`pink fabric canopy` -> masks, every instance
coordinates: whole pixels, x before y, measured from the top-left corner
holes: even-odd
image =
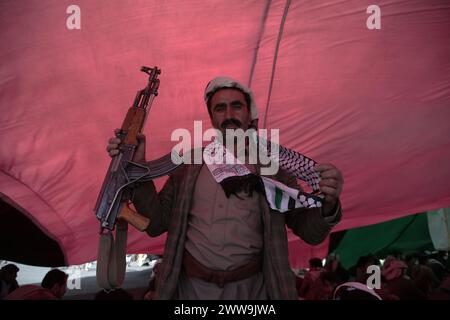
[[[366,25],[367,8],[373,1],[170,1],[78,1],[81,11],[81,29],[69,30],[66,26],[68,1],[0,1],[1,62],[0,77],[0,192],[24,209],[41,229],[61,244],[69,265],[96,259],[98,225],[93,208],[110,159],[105,152],[106,141],[120,124],[138,89],[143,87],[147,78],[138,69],[143,65],[162,68],[160,91],[151,109],[145,129],[149,160],[167,153],[176,143],[170,141],[171,132],[178,127],[193,130],[193,120],[203,120],[205,129],[211,125],[201,96],[208,81],[218,75],[231,76],[252,87],[260,112],[259,127],[280,128],[280,142],[322,163],[332,162],[343,171],[345,182],[342,198],[344,218],[335,231],[379,222],[422,211],[450,206],[450,3],[445,0],[419,1],[376,1],[381,10],[381,29],[369,30]],[[165,237],[153,238],[132,230],[128,244],[129,252],[161,252]],[[296,253],[306,247],[292,243],[291,262],[299,264]]]

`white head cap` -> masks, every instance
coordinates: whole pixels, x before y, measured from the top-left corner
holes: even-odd
[[[252,121],[258,119],[258,109],[255,103],[252,91],[247,87],[243,85],[237,81],[229,77],[219,76],[210,81],[205,89],[204,98],[206,104],[213,94],[220,89],[225,88],[234,88],[238,89],[248,95],[250,99],[250,117]]]

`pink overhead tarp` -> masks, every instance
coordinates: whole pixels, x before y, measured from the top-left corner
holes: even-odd
[[[209,127],[208,115],[202,100],[203,90],[210,79],[218,75],[229,75],[251,86],[260,109],[260,127],[280,129],[280,142],[322,163],[331,162],[342,170],[345,180],[342,202],[345,212],[342,222],[335,230],[345,229],[383,221],[418,212],[450,206],[450,4],[447,0],[413,1],[196,1],[0,1],[0,57],[2,64],[0,71],[0,193],[21,207],[42,230],[60,243],[70,265],[96,259],[98,223],[92,210],[110,159],[105,152],[105,141],[120,124],[137,91],[145,85],[146,77],[138,71],[142,65],[157,66],[162,69],[160,90],[151,110],[145,130],[148,136],[148,158],[153,159],[167,153],[176,143],[170,141],[171,132],[178,127],[193,130],[193,120],[204,120],[204,128]],[[144,234],[131,231],[128,244],[129,252],[155,252],[163,250],[164,237],[151,239]],[[80,8],[80,29],[67,29],[67,20],[73,12],[66,9],[74,3]],[[381,29],[368,29],[367,20],[375,11],[367,12],[369,5],[379,6]],[[291,252],[294,256],[301,246],[292,245]]]

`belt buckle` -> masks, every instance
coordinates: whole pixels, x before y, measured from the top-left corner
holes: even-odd
[[[217,285],[221,288],[223,288],[226,282],[225,275],[225,271],[220,271],[216,273],[216,277],[215,281]]]

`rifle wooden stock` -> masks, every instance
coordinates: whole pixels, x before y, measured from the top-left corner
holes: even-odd
[[[128,145],[138,145],[137,134],[141,132],[145,121],[146,115],[145,109],[140,108],[130,107],[127,113],[121,128],[123,132],[127,132],[122,143]],[[150,223],[149,219],[130,209],[127,204],[122,204],[119,213],[118,218],[123,220],[127,222],[140,231],[145,231]]]
[[[139,214],[128,207],[127,204],[122,204],[118,218],[124,220],[141,232],[146,230],[150,223],[150,219]]]
[[[145,120],[146,116],[146,112],[144,109],[131,107],[128,111],[123,123],[121,129],[127,132],[123,142],[122,143],[130,145],[137,145],[137,139],[136,137],[138,133],[140,133],[144,125]]]

